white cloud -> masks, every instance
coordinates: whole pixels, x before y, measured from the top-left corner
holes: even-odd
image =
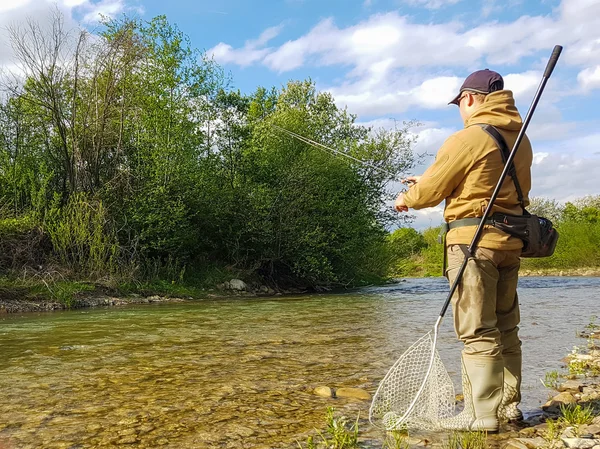
[[[415,215],[415,220],[410,226],[418,230],[423,230],[432,227],[436,227],[441,225],[444,221],[443,215],[444,209],[444,202],[442,204],[434,207],[420,210],[410,210],[409,212]]]
[[[93,3],[89,1],[83,2],[79,2],[79,5],[83,5],[89,11],[84,15],[83,20],[84,23],[91,23],[96,22],[102,19],[102,17],[114,17],[125,10],[124,0],[103,0],[98,3]]]
[[[323,20],[306,34],[271,50],[261,58],[251,58],[255,63],[259,61],[278,72],[290,71],[308,63],[319,65],[343,65],[351,67],[350,77],[359,77],[368,74],[372,65],[385,60],[388,73],[401,69],[411,69],[431,67],[476,67],[485,64],[513,64],[526,57],[550,50],[556,42],[562,42],[566,49],[565,62],[575,65],[588,65],[593,60],[600,60],[600,41],[598,34],[600,19],[599,2],[590,0],[564,0],[552,16],[523,16],[512,22],[487,21],[471,29],[465,29],[462,24],[450,20],[440,23],[417,23],[411,18],[395,12],[376,14],[357,24],[343,28],[337,27],[331,18]],[[434,0],[411,0],[425,5],[438,6],[445,2]],[[255,49],[243,47],[240,51]]]
[[[546,159],[549,155],[549,153],[543,152],[537,152],[539,153],[534,153],[533,158],[533,165],[537,165],[542,163],[544,159]]]
[[[535,158],[535,163],[532,168],[532,187],[531,196],[551,198],[561,202],[568,201],[598,192],[598,182],[597,175],[600,171],[600,157],[583,157],[573,154],[549,153],[542,153],[543,157],[539,156]]]
[[[529,71],[521,73],[514,73],[508,74],[503,77],[505,82],[505,88],[511,90],[516,98],[522,96],[532,98],[534,93],[542,78],[542,73],[537,71]]]
[[[415,107],[430,109],[437,109],[447,107],[447,103],[456,95],[462,80],[456,77],[437,77],[431,78],[414,85],[413,77],[400,76],[393,80],[388,79],[388,75],[383,71],[373,71],[365,77],[356,82],[344,84],[340,86],[327,89],[333,96],[338,104],[347,106],[351,111],[360,115],[381,115],[401,113]]]
[[[31,0],[3,0],[0,4],[0,13],[4,13],[4,12],[20,8],[27,5],[27,4],[31,2]]]
[[[71,8],[83,5],[84,4],[88,3],[89,0],[63,0],[62,3],[67,7]]]
[[[405,3],[415,6],[420,6],[424,7],[428,9],[438,9],[446,6],[453,5],[461,1],[462,0],[405,0]]]
[[[242,49],[235,49],[229,45],[221,42],[207,52],[208,56],[213,56],[217,61],[223,64],[232,63],[242,66],[247,66],[262,60],[268,55],[271,49],[267,48],[261,48],[280,33],[282,25],[268,28],[256,39],[247,41]]]
[[[591,68],[587,68],[583,70],[578,74],[577,79],[580,85],[584,91],[588,91],[593,89],[600,88],[600,65],[596,65],[595,67]]]

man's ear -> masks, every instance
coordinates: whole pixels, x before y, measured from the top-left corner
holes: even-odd
[[[475,97],[472,93],[468,92],[467,92],[466,96],[467,101],[467,105],[469,106],[473,106],[475,102]]]

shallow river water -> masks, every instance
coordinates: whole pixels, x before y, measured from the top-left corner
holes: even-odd
[[[359,387],[373,393],[389,367],[409,345],[432,328],[448,290],[445,278],[408,280],[396,285],[363,289],[352,293],[269,298],[227,299],[48,313],[4,315],[0,319],[0,448],[102,448],[106,447],[175,448],[293,448],[323,426],[327,405],[354,420],[359,414],[361,430],[370,447],[381,447],[382,434],[368,425],[368,402],[346,399],[325,399],[311,393],[316,386]],[[549,394],[540,381],[548,371],[561,369],[561,359],[576,345],[586,345],[576,334],[599,312],[600,278],[534,277],[519,280],[524,354],[523,406],[525,413],[535,413]],[[458,390],[459,344],[454,337],[450,310],[442,323],[438,348]]]

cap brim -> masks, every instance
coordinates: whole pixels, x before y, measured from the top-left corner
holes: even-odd
[[[449,102],[448,105],[452,104],[459,105],[459,99],[462,93],[463,92],[459,92],[454,99]]]

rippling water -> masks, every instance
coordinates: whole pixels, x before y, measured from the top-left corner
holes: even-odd
[[[172,448],[298,448],[296,440],[304,442],[314,428],[323,429],[325,408],[332,404],[339,412],[355,418],[360,411],[361,428],[374,443],[382,436],[366,423],[369,403],[342,399],[324,399],[311,394],[314,386],[361,387],[373,393],[387,370],[412,342],[432,328],[448,290],[445,278],[407,280],[397,285],[364,289],[350,293],[280,298],[231,299],[38,314],[7,315],[0,318],[0,448],[23,448],[161,447]],[[522,307],[522,338],[524,342],[523,407],[530,414],[546,400],[548,393],[539,380],[547,371],[560,369],[560,360],[577,344],[586,344],[575,336],[599,310],[600,278],[521,278],[519,291]],[[459,345],[454,336],[450,310],[441,326],[439,350],[458,387]]]

